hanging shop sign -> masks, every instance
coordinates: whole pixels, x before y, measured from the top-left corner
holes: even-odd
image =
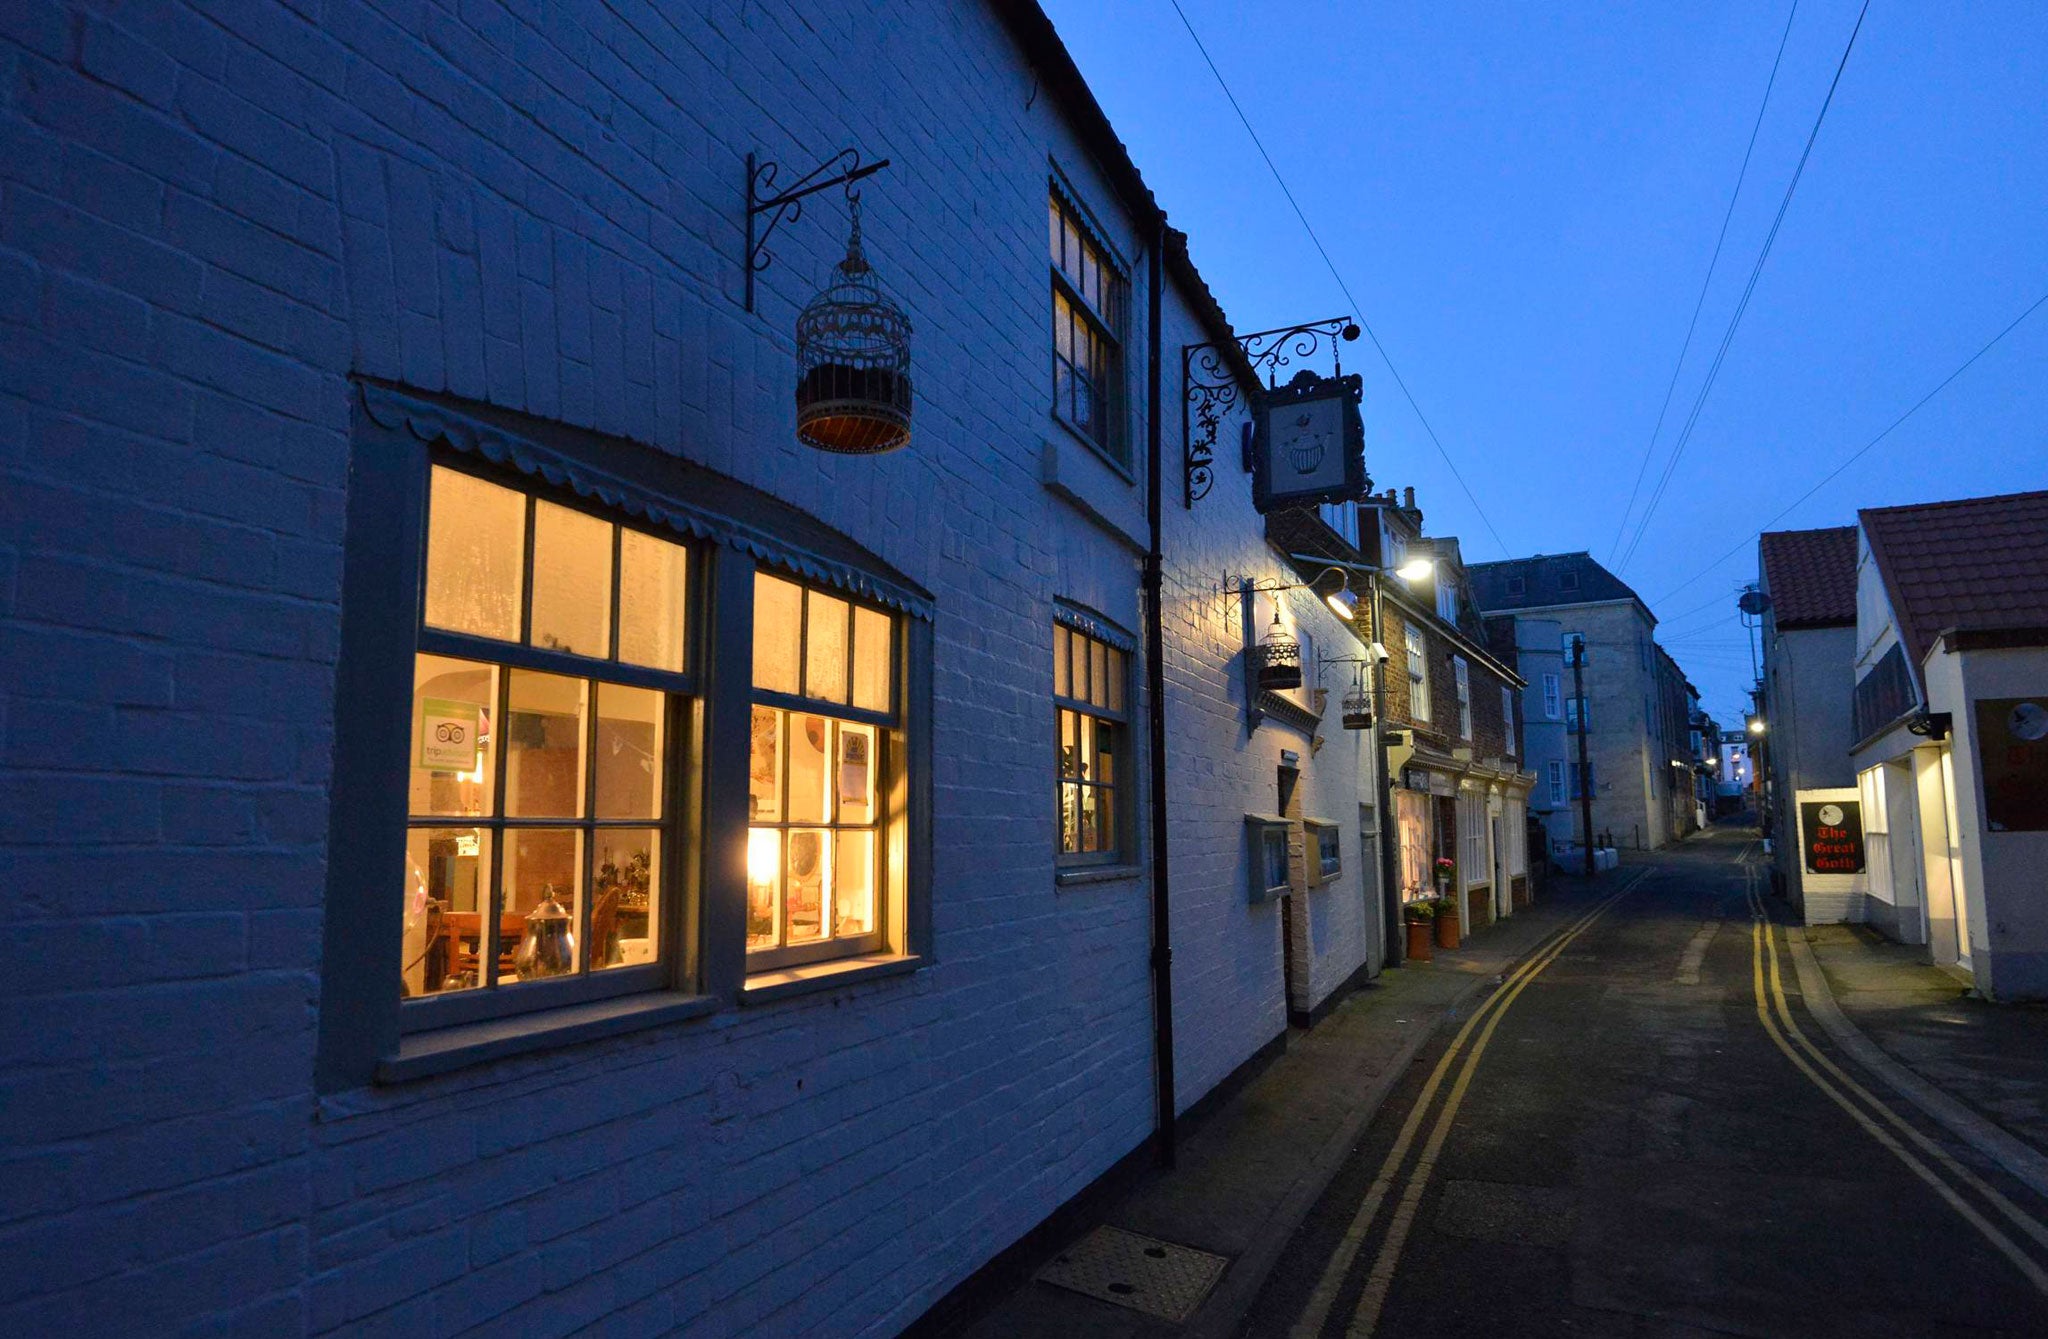
[[[1263,514],[1277,509],[1353,499],[1363,496],[1369,487],[1363,458],[1362,379],[1358,374],[1324,377],[1304,369],[1287,384],[1262,393],[1253,409],[1253,494],[1255,509]]]
[[[1985,800],[1986,827],[1993,832],[2048,830],[2048,694],[2031,698],[1980,699],[1974,704]]]
[[[1815,874],[1854,874],[1865,870],[1864,836],[1859,801],[1848,799],[1826,799],[1800,802],[1800,829],[1805,871]]]

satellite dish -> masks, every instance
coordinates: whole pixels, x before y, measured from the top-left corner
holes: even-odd
[[[1742,613],[1752,616],[1760,616],[1771,608],[1772,602],[1769,596],[1759,590],[1752,588],[1744,591],[1738,601],[1738,607]]]

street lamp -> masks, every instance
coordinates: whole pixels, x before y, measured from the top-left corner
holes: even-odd
[[[1762,717],[1751,717],[1748,722],[1748,733],[1757,736],[1762,736],[1766,731],[1766,724]]]

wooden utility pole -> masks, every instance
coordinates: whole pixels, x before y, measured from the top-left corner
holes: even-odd
[[[1583,671],[1585,643],[1582,633],[1574,637],[1572,645],[1572,663],[1578,734],[1579,794],[1584,840],[1584,874],[1591,879],[1596,872],[1592,818],[1592,788],[1587,739],[1589,724],[1588,704],[1585,696]]]

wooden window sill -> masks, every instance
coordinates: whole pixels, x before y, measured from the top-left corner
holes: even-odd
[[[911,974],[926,964],[927,960],[921,956],[878,953],[757,973],[749,976],[738,997],[741,1005],[758,1005],[880,978]]]
[[[624,996],[550,1010],[482,1021],[405,1036],[395,1054],[385,1057],[377,1066],[376,1079],[381,1084],[399,1084],[431,1077],[491,1061],[624,1034],[710,1014],[719,1007],[716,998],[666,991]]]

